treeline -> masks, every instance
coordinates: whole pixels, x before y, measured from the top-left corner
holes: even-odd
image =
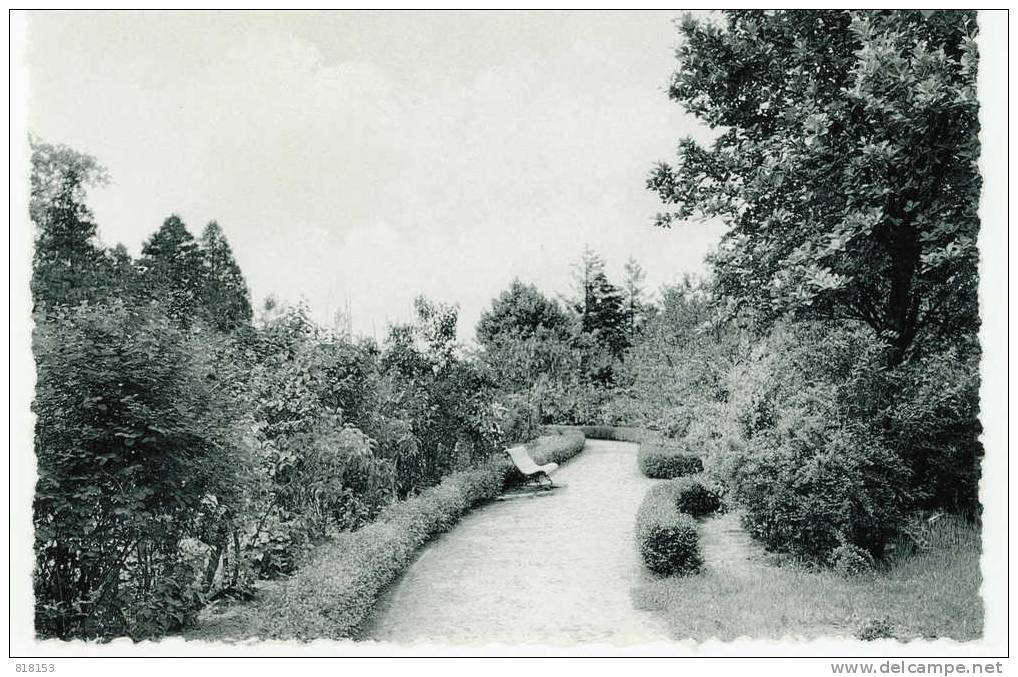
[[[577,264],[575,298],[557,301],[516,280],[493,304],[477,325],[479,348],[468,348],[456,341],[457,308],[418,297],[413,322],[391,326],[382,344],[314,323],[307,307],[268,300],[255,314],[245,280],[221,228],[213,221],[195,239],[179,216],[169,216],[133,259],[122,245],[103,247],[86,200],[88,188],[105,181],[105,172],[92,157],[33,139],[30,213],[37,232],[32,281],[37,374],[35,447],[40,475],[34,505],[36,626],[39,636],[64,638],[155,637],[185,628],[207,602],[221,597],[248,598],[256,580],[289,575],[301,565],[314,545],[370,522],[388,505],[434,486],[454,471],[483,464],[511,443],[533,438],[540,423],[593,420],[615,386],[616,372],[652,310],[644,298],[642,269],[630,260],[623,284],[609,282],[602,259],[588,250]]]
[[[384,506],[436,484],[451,471],[467,467],[516,441],[531,438],[537,422],[525,402],[503,390],[488,366],[456,343],[456,307],[417,298],[415,321],[392,327],[382,345],[314,324],[306,307],[268,302],[255,318],[244,279],[220,227],[211,222],[196,240],[179,217],[170,216],[132,259],[123,246],[101,246],[85,191],[106,177],[95,160],[72,150],[32,140],[31,213],[37,233],[32,282],[37,373],[35,449],[40,473],[34,506],[36,627],[40,637],[153,637],[180,629],[212,598],[251,595],[254,580],[292,573],[313,543],[369,522]]]

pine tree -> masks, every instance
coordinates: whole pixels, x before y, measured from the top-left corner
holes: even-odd
[[[627,323],[627,331],[631,342],[634,338],[646,320],[646,306],[643,296],[644,291],[642,286],[646,276],[645,272],[635,259],[631,255],[624,266],[626,276],[623,288],[625,296],[625,308]]]
[[[178,215],[170,215],[154,235],[144,244],[139,262],[141,293],[144,298],[155,300],[163,304],[169,314],[187,326],[200,311],[205,276],[201,252],[196,242]]]
[[[85,204],[86,188],[104,183],[106,176],[104,169],[91,157],[64,146],[50,145],[31,138],[30,217],[37,230],[34,253],[31,286],[35,307],[63,305],[75,305],[84,300],[95,300],[104,294],[105,263],[103,253],[96,240],[97,227],[93,215]]]
[[[240,268],[234,259],[232,251],[218,223],[213,221],[207,225],[202,234],[200,244],[200,253],[203,265],[203,283],[201,291],[201,304],[207,320],[220,331],[231,331],[241,326],[250,324],[252,317],[252,309],[247,285]]]

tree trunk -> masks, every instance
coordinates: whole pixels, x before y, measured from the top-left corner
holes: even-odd
[[[919,262],[920,248],[916,231],[910,224],[900,223],[892,237],[890,250],[891,260],[891,280],[886,313],[888,328],[893,335],[889,364],[892,368],[903,362],[914,339],[918,324],[919,295],[915,287],[915,279]]]

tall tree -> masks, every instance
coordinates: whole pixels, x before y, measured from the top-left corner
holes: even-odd
[[[623,285],[625,308],[627,323],[627,331],[631,342],[646,321],[647,305],[645,301],[643,285],[646,277],[646,273],[634,257],[630,256],[624,265],[625,277]]]
[[[746,308],[765,319],[789,312],[801,315],[855,319],[867,323],[889,344],[892,365],[903,361],[919,336],[972,330],[979,320],[975,301],[979,194],[975,14],[971,11],[730,11],[721,24],[687,18],[681,24],[682,43],[668,95],[721,133],[708,149],[685,138],[676,165],[659,164],[647,182],[674,211],[657,217],[662,227],[697,213],[723,217],[730,226],[713,261],[716,285],[733,309]]]
[[[106,171],[91,157],[61,145],[52,145],[30,138],[31,160],[29,213],[36,230],[31,287],[35,306],[74,305],[83,300],[94,300],[103,290],[106,268],[103,252],[96,240],[97,227],[92,213],[85,203],[87,189],[106,182]]]
[[[605,261],[588,247],[573,267],[573,277],[576,284],[578,294],[573,307],[580,319],[581,331],[591,336],[598,345],[608,351],[612,358],[621,359],[630,342],[627,333],[626,303],[622,290],[609,281],[605,272]]]
[[[239,266],[234,259],[232,251],[218,223],[213,221],[207,225],[202,234],[200,242],[200,251],[203,264],[203,276],[201,292],[203,309],[207,320],[214,326],[223,331],[229,331],[252,322],[252,310],[247,285]]]
[[[190,323],[199,313],[205,281],[205,271],[202,255],[197,243],[178,215],[171,215],[143,246],[140,261],[142,295],[163,304],[169,314],[184,324]]]

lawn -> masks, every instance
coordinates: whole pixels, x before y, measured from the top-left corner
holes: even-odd
[[[702,573],[687,577],[658,578],[634,590],[635,605],[664,617],[675,639],[712,639],[853,636],[868,640],[892,636],[902,640],[941,637],[963,641],[980,638],[983,625],[983,608],[980,593],[980,529],[953,517],[942,517],[924,530],[924,548],[898,543],[887,563],[871,574],[849,579],[830,571],[811,569],[768,555],[739,528],[737,515],[726,515],[701,522],[701,534],[707,565]]]

